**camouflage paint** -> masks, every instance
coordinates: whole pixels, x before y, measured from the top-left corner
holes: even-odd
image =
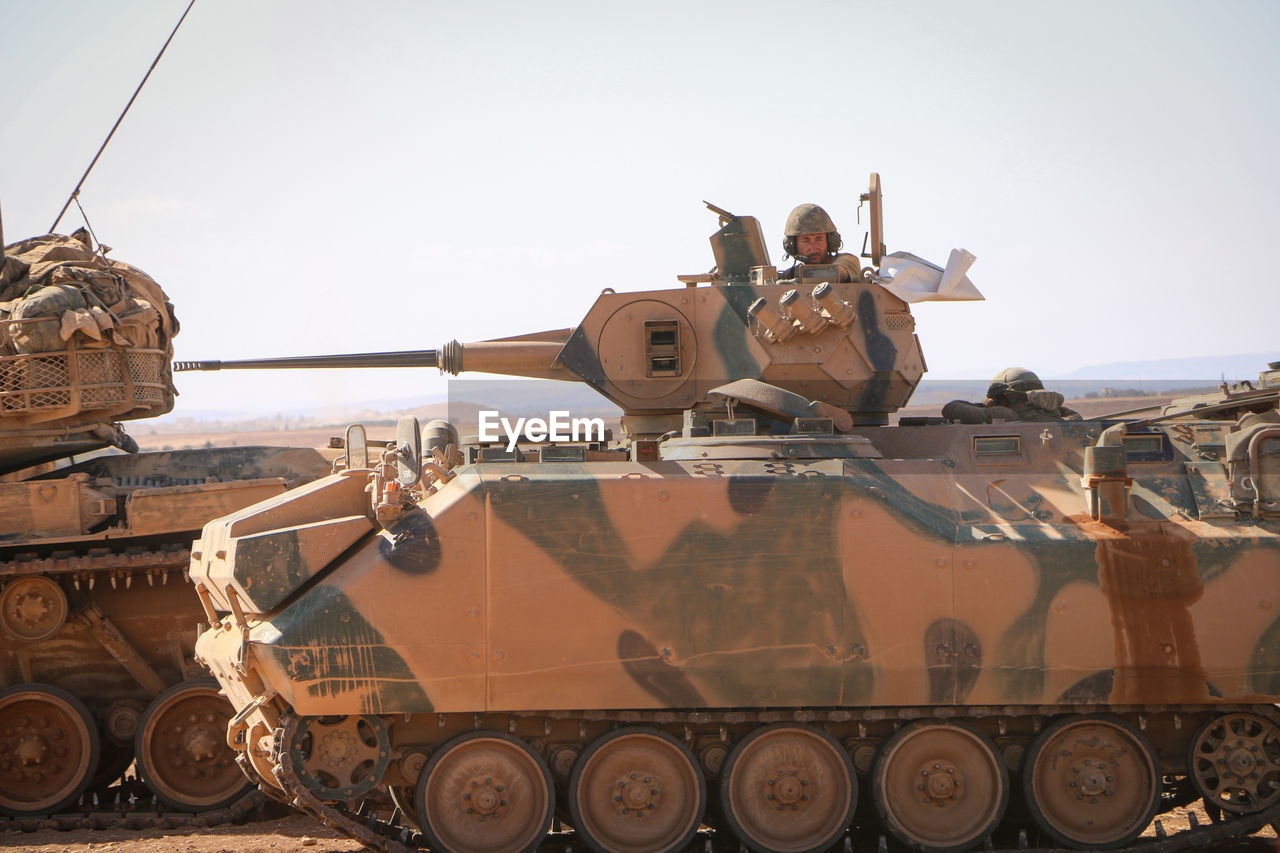
[[[361,613],[378,606],[363,597],[398,576],[402,598],[447,602],[452,589],[487,589],[506,603],[479,608],[478,677],[505,680],[484,704],[430,706],[470,710],[511,707],[543,666],[582,668],[591,680],[569,694],[587,707],[608,707],[627,693],[618,678],[649,696],[643,707],[717,707],[965,702],[982,683],[979,701],[1034,704],[1068,696],[1127,702],[1168,693],[1174,683],[1187,701],[1214,696],[1199,655],[1193,613],[1198,589],[1257,546],[1235,536],[1194,537],[1167,521],[1136,520],[1127,533],[1057,511],[1080,508],[1080,497],[1048,482],[1038,488],[935,460],[788,460],[766,462],[734,460],[679,463],[491,463],[464,470],[463,481],[427,504],[432,511],[413,510],[347,563],[361,576]],[[378,632],[343,641],[327,633],[334,614],[303,595],[304,610],[288,609],[272,623],[289,627],[272,652],[283,672],[316,700],[361,696],[361,709],[389,707],[381,696],[410,673],[426,690],[455,665],[436,658],[458,644],[430,623],[391,639]],[[923,542],[955,565],[938,576],[937,609],[913,637],[903,634],[898,600],[859,581],[849,567],[871,552],[880,571],[911,577],[893,563]],[[608,645],[580,650],[575,625],[554,614],[561,597],[538,585],[515,593],[526,580],[532,546],[539,561],[614,615]],[[990,604],[967,593],[962,606],[950,600],[952,584],[990,583],[993,594],[1016,580],[1028,597],[1002,624],[992,624]],[[1048,629],[1058,623],[1091,638],[1106,630],[1112,645],[1068,665],[1049,655]],[[510,645],[534,609],[547,630],[565,632],[559,659],[538,658]],[[308,669],[289,656],[306,648],[343,648],[340,656]],[[909,700],[908,660],[895,650],[914,646],[922,694]],[[873,529],[844,520],[860,506],[884,515]],[[322,588],[356,590],[353,574],[328,574]],[[1083,601],[1080,590],[1092,590],[1103,610],[1075,604],[1060,618],[1062,600]],[[668,507],[685,507],[681,524],[653,526]],[[468,547],[478,524],[486,528],[484,558]],[[960,493],[986,497],[990,505],[955,500]],[[1074,668],[1082,669],[1071,682],[1050,689]],[[1177,563],[1171,573],[1159,564],[1164,556]]]
[[[632,414],[678,414],[705,397],[709,390],[740,378],[756,378],[853,411],[880,415],[902,406],[922,375],[923,359],[911,324],[885,324],[884,309],[909,317],[906,304],[875,284],[859,281],[834,284],[840,298],[857,306],[858,320],[844,329],[833,324],[811,334],[802,333],[785,343],[767,342],[746,308],[760,296],[775,306],[791,285],[725,285],[669,291],[602,294],[556,355],[555,363]],[[643,368],[646,357],[645,321],[677,321],[681,328],[682,371],[676,377],[663,372],[648,373]],[[485,353],[501,342],[481,342],[462,345],[464,352]],[[512,364],[501,372],[520,375],[520,365]],[[536,371],[545,371],[549,365],[538,363]]]
[[[241,587],[249,590],[258,606],[267,610],[272,609],[308,577],[299,545],[297,530],[285,530],[270,534],[238,539],[234,576]]]
[[[864,351],[874,371],[871,380],[867,382],[858,403],[858,408],[863,411],[883,411],[897,408],[887,398],[893,370],[898,353],[892,341],[881,329],[881,321],[877,313],[875,295],[869,290],[864,290],[859,296],[857,302],[857,321],[864,339]]]
[[[715,319],[712,335],[712,342],[716,352],[723,364],[725,377],[728,381],[759,376],[763,367],[749,348],[745,346],[744,328],[750,323],[747,309],[757,296],[756,287],[728,286],[722,290],[723,305]]]
[[[274,617],[269,628],[259,627],[254,634],[252,647],[264,667],[280,672],[292,686],[293,704],[305,709],[307,699],[349,697],[357,702],[360,714],[377,714],[395,711],[429,712],[434,707],[402,657],[369,622],[363,613],[341,590],[322,584]]]
[[[595,346],[588,340],[585,326],[576,327],[557,358],[570,372],[605,396],[609,396],[607,389],[608,379],[598,357]]]
[[[721,705],[776,704],[785,696],[814,695],[822,705],[866,701],[872,684],[869,667],[862,661],[834,662],[826,652],[865,643],[855,603],[844,586],[834,519],[841,486],[839,478],[820,478],[815,482],[825,495],[814,502],[815,480],[758,475],[725,477],[729,503],[742,519],[726,533],[696,521],[686,524],[658,560],[638,566],[630,556],[627,541],[608,523],[607,494],[619,485],[599,481],[587,469],[567,470],[563,466],[554,482],[490,482],[491,510],[503,524],[520,533],[558,563],[579,584],[623,614],[630,623],[647,626],[646,645],[631,641],[631,649],[654,647],[652,636],[674,644],[684,663],[668,682],[650,670],[645,685],[657,698],[690,693],[677,674],[686,674]],[[574,515],[562,512],[573,494]],[[698,486],[696,482],[670,484],[670,488]],[[780,599],[794,603],[793,608],[777,608]],[[594,521],[585,527],[579,519],[584,515]]]

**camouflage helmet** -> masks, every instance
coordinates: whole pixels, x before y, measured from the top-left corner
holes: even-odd
[[[815,204],[807,203],[798,206],[792,210],[787,219],[784,234],[783,249],[788,256],[796,257],[796,239],[799,235],[822,233],[827,234],[827,249],[829,253],[836,253],[842,245],[841,238],[831,218],[823,208]]]
[[[1043,390],[1044,386],[1038,376],[1032,371],[1019,367],[1009,367],[997,374],[993,379],[988,389],[987,398],[996,399],[1009,391],[1027,392],[1033,390]]]

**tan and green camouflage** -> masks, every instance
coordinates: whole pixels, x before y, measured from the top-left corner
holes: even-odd
[[[1117,526],[1092,519],[1079,483],[1083,449],[1097,438],[1097,424],[1035,423],[965,428],[930,426],[858,430],[847,438],[671,439],[659,451],[671,461],[481,463],[469,467],[383,532],[367,518],[364,472],[344,472],[207,526],[195,575],[213,591],[232,586],[245,613],[273,615],[251,632],[245,653],[292,708],[305,715],[554,708],[693,707],[1207,702],[1274,693],[1280,669],[1271,652],[1280,624],[1261,589],[1278,563],[1274,526],[1235,523],[1217,503],[1227,493],[1224,466],[1193,461],[1207,447],[1225,451],[1225,426],[1141,433],[1159,458],[1132,464],[1134,519]],[[275,611],[303,582],[319,577],[303,597]],[[231,611],[223,592],[213,592],[221,610]],[[1224,599],[1253,607],[1213,607]],[[205,649],[209,662],[231,658]],[[220,641],[240,647],[234,631]]]
[[[396,487],[389,464],[346,470],[207,524],[190,563],[210,624],[196,648],[238,711],[228,735],[267,786],[370,846],[394,850],[395,825],[379,836],[353,815],[356,803],[379,788],[396,798],[399,826],[422,831],[433,850],[533,849],[555,804],[594,850],[682,850],[702,821],[758,850],[824,850],[840,842],[859,799],[872,805],[869,832],[921,850],[959,850],[1018,835],[1003,815],[1015,786],[1048,846],[1129,847],[1159,809],[1203,795],[1246,832],[1280,816],[1280,721],[1271,706],[1280,692],[1280,421],[1266,414],[1237,428],[1239,412],[1275,408],[1276,393],[1226,392],[1217,409],[1163,421],[946,424],[935,418],[888,427],[875,422],[905,403],[924,369],[909,308],[873,282],[836,283],[783,312],[779,285],[720,285],[602,296],[573,331],[445,349],[443,368],[577,377],[623,407],[630,439],[616,446],[461,447],[433,455],[421,484]],[[472,790],[511,796],[511,811],[471,799]]]

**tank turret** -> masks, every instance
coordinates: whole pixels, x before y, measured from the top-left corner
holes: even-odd
[[[846,411],[856,424],[881,424],[906,403],[926,369],[909,304],[877,280],[873,271],[855,281],[841,281],[836,264],[805,265],[795,280],[780,283],[768,257],[757,220],[708,205],[720,218],[722,226],[710,239],[717,266],[712,274],[681,276],[684,288],[621,293],[606,288],[576,327],[473,343],[451,342],[436,350],[407,353],[177,363],[176,369],[272,368],[429,365],[453,375],[467,371],[584,382],[624,410],[623,428],[634,437],[654,436],[679,428],[684,410],[710,404],[709,391],[736,380],[754,379]]]
[[[172,337],[179,327],[160,285],[139,269],[94,251],[84,230],[70,237],[52,234],[25,240],[5,248],[0,275],[0,474],[110,445],[133,451],[137,447],[118,425],[120,421],[161,415],[171,410],[175,395],[171,377]]]

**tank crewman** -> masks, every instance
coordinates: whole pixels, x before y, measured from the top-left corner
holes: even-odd
[[[861,275],[861,265],[854,255],[837,253],[842,244],[842,239],[832,220],[823,208],[815,204],[802,204],[791,211],[785,226],[783,246],[786,256],[796,259],[797,263],[787,270],[780,273],[779,278],[784,280],[795,279],[800,265],[833,264],[837,267],[840,282],[858,280]]]
[[[999,372],[993,379],[988,389],[986,399],[979,403],[957,400],[947,403],[942,410],[942,417],[948,421],[969,424],[991,423],[996,420],[1013,421],[1039,421],[1082,420],[1082,415],[1063,404],[1065,399],[1060,392],[1045,390],[1041,381],[1035,373],[1024,368],[1012,367]]]

